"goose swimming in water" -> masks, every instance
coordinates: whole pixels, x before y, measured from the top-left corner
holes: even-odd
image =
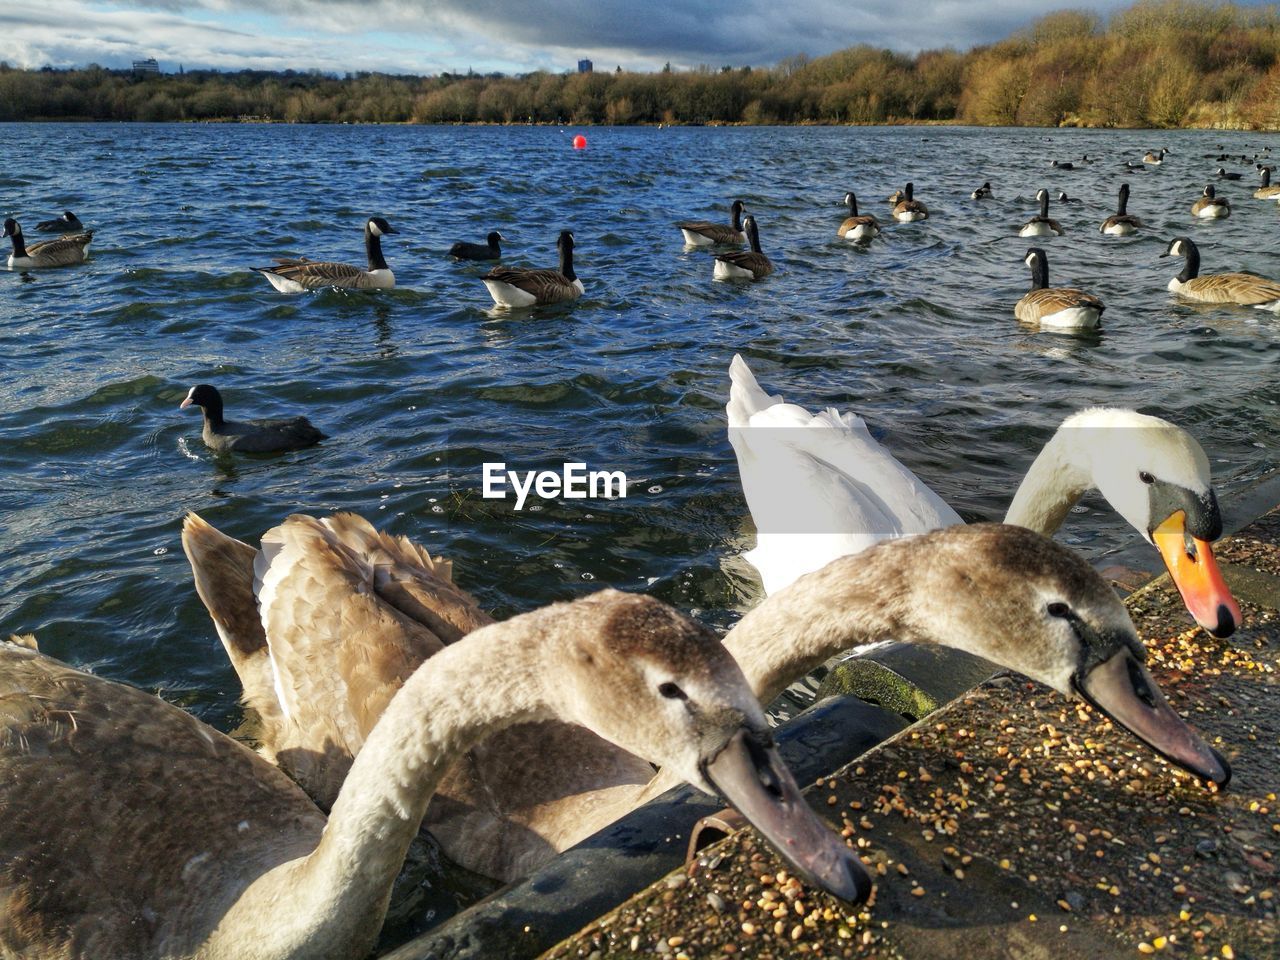
[[[841,238],[854,242],[866,242],[879,235],[881,231],[877,219],[872,215],[859,215],[856,195],[850,192],[845,195],[845,203],[849,210],[849,216],[841,223],[836,234]]]
[[[449,251],[449,256],[462,260],[497,260],[501,258],[500,242],[506,242],[506,238],[499,231],[491,231],[487,236],[487,244],[479,244],[460,241],[453,244]]]
[[[202,438],[207,447],[217,452],[266,453],[290,451],[314,445],[326,437],[305,417],[255,419],[239,422],[225,420],[223,416],[223,401],[219,391],[210,384],[198,384],[192,388],[180,405],[180,410],[195,405],[201,409],[203,416]]]
[[[1057,221],[1049,217],[1049,191],[1041,187],[1036,196],[1040,206],[1039,214],[1033,217],[1024,224],[1017,235],[1022,238],[1055,235],[1063,235],[1063,229]]]
[[[989,180],[971,193],[971,199],[977,200],[986,199],[994,199],[994,194]]]
[[[745,556],[758,570],[769,596],[838,556],[857,554],[881,540],[912,535],[963,522],[957,513],[872,437],[863,419],[831,408],[816,414],[762,390],[744,361],[736,356],[730,368],[729,434],[738,462],[743,488],[757,531],[757,546]],[[1210,543],[1221,535],[1222,521],[1210,478],[1208,459],[1191,435],[1166,421],[1124,409],[1098,408],[1068,416],[1038,455],[1015,492],[1004,521],[1051,535],[1061,527],[1072,507],[1089,489],[1096,489],[1148,541],[1156,544],[1194,619],[1217,636],[1228,636],[1240,622],[1240,612],[1218,569]]]
[[[690,246],[702,246],[740,244],[746,241],[741,218],[746,209],[743,200],[734,200],[731,206],[732,226],[703,221],[689,221],[678,223],[677,227],[681,230],[686,244]]]
[[[1243,175],[1238,172],[1228,172],[1223,167],[1219,167],[1216,172],[1219,179],[1235,181],[1241,180]]]
[[[395,279],[383,256],[381,242],[382,236],[397,233],[383,217],[372,217],[365,223],[364,234],[367,262],[367,270],[340,262],[317,262],[306,258],[276,259],[273,266],[251,268],[266,277],[275,289],[283,293],[289,293],[336,288],[345,289],[387,289],[395,286]]]
[[[963,648],[1050,683],[1070,696],[1086,636],[1133,636],[1127,617],[1111,589],[1072,553],[1019,528],[977,524],[875,547],[856,558],[845,558],[771,597],[724,639],[758,696],[768,703],[789,683],[839,651],[887,637]],[[338,517],[323,521],[295,517],[285,524],[325,525],[342,543],[318,551],[297,543],[295,535],[264,537],[262,552],[189,520],[183,539],[200,591],[244,685],[246,702],[263,716],[287,716],[287,723],[314,729],[284,742],[328,742],[329,752],[360,751],[363,737],[414,657],[433,656],[415,643],[447,643],[476,613],[459,618],[458,590],[420,560],[426,553],[400,539],[399,547],[376,543]],[[640,758],[576,727],[544,723],[514,727],[490,739],[448,773],[424,821],[452,860],[483,874],[509,880],[525,874],[681,779],[681,770],[666,770],[657,778]],[[1107,711],[1174,761],[1222,783],[1230,774],[1159,699],[1150,711],[1134,713],[1134,696],[1122,686],[1098,697]],[[1064,644],[1062,616],[1045,616],[1046,597],[1066,603],[1081,629]],[[346,586],[326,585],[309,572],[335,564],[349,568]],[[274,724],[264,728],[264,748],[272,754]],[[957,591],[954,611],[934,602]],[[267,572],[255,581],[255,556]],[[273,751],[285,763],[289,751]]]
[[[1127,213],[1127,207],[1130,191],[1128,183],[1123,183],[1119,189],[1117,208],[1117,212],[1105,220],[1099,227],[1099,232],[1107,235],[1120,236],[1127,236],[1134,233],[1143,226],[1142,222],[1137,218]]]
[[[1194,203],[1191,209],[1192,214],[1199,218],[1224,218],[1230,216],[1230,209],[1228,200],[1217,196],[1215,188],[1211,185],[1206,185],[1201,198]]]
[[[1167,152],[1163,147],[1159,152],[1149,151],[1143,156],[1143,163],[1150,165],[1162,165]]]
[[[1061,162],[1057,160],[1053,160],[1050,164],[1052,168],[1068,171],[1074,170],[1074,164],[1071,162]]]
[[[481,279],[498,307],[521,308],[575,300],[586,292],[582,282],[576,275],[573,262],[574,234],[566,229],[558,236],[559,269],[547,269],[495,267]]]
[[[1169,290],[1185,298],[1201,302],[1253,306],[1259,309],[1280,314],[1280,282],[1253,274],[1240,272],[1199,276],[1200,256],[1197,245],[1188,237],[1178,237],[1171,241],[1161,257],[1185,257],[1184,269],[1167,284]]]
[[[1260,199],[1267,199],[1280,201],[1280,185],[1271,185],[1271,176],[1272,168],[1268,166],[1262,166],[1259,171],[1261,179],[1261,186],[1254,192],[1253,197]]]
[[[927,207],[921,202],[914,199],[914,183],[908,182],[902,191],[895,193],[896,200],[893,209],[893,217],[900,222],[912,222],[927,219],[929,215]]]
[[[584,735],[609,738],[611,749],[633,752],[735,805],[803,876],[850,902],[866,899],[872,883],[854,852],[814,814],[773,746],[766,718],[739,668],[712,632],[652,598],[605,591],[478,629],[413,670],[391,697],[354,760],[327,819],[298,787],[248,748],[148,693],[70,668],[23,645],[0,643],[0,951],[5,957],[154,960],[336,960],[368,956],[387,910],[391,887],[441,776],[470,746],[514,724],[557,721],[585,725]]]
[[[36,230],[43,232],[73,233],[84,232],[84,226],[74,212],[67,210],[60,217],[50,220],[37,223]]]
[[[78,234],[68,234],[55,239],[35,243],[28,247],[25,242],[21,226],[15,219],[5,219],[3,236],[11,238],[12,252],[8,258],[7,265],[11,269],[46,268],[74,265],[85,261],[94,235],[94,230]]]
[[[760,280],[770,275],[774,269],[771,261],[762,251],[760,243],[757,224],[754,216],[747,215],[742,224],[751,248],[747,251],[732,252],[716,255],[713,271],[713,278],[717,280]]]
[[[1030,291],[1019,300],[1014,309],[1015,317],[1020,321],[1045,327],[1066,330],[1079,330],[1096,328],[1105,309],[1103,302],[1095,296],[1074,288],[1049,288],[1047,256],[1041,248],[1031,248],[1027,252],[1023,260],[1032,270],[1032,285]]]

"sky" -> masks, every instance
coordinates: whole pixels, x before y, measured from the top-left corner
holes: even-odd
[[[13,0],[0,0],[0,60],[20,67],[127,66],[133,60],[154,56],[165,73],[187,68],[359,71],[426,74],[463,71],[518,73],[541,69],[558,72],[573,68],[580,57],[592,58],[597,69],[658,70],[668,61],[679,70],[703,65],[768,66],[797,53],[818,56],[862,42],[906,52],[949,46],[962,49],[1005,37],[1048,12],[1065,7],[1087,7],[1103,14],[1131,5],[1131,0],[747,0]]]

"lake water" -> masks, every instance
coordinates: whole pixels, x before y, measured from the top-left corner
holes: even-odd
[[[193,509],[230,534],[251,541],[291,512],[350,509],[455,559],[456,578],[501,617],[608,585],[649,592],[724,627],[755,600],[755,584],[735,557],[752,539],[723,417],[731,355],[745,352],[765,388],[806,405],[857,409],[892,451],[968,518],[999,519],[1022,473],[1064,415],[1087,404],[1122,404],[1169,417],[1202,440],[1228,513],[1234,492],[1276,467],[1280,319],[1257,311],[1178,304],[1165,288],[1180,262],[1156,259],[1170,236],[1187,233],[1200,243],[1206,272],[1243,269],[1280,277],[1280,207],[1250,198],[1256,177],[1221,188],[1236,204],[1229,221],[1195,223],[1187,211],[1218,164],[1201,156],[1224,144],[1236,154],[1280,141],[1262,134],[942,129],[612,129],[101,125],[0,125],[2,203],[28,227],[69,207],[98,232],[88,265],[27,275],[0,272],[0,631],[35,631],[47,653],[162,693],[225,730],[239,723],[238,685],[194,590],[179,538],[182,515]],[[1029,332],[1011,314],[1029,279],[1015,227],[1032,215],[1037,187],[1063,189],[1086,202],[1053,209],[1068,235],[1046,240],[1053,283],[1086,287],[1108,303],[1102,333],[1075,337]],[[571,307],[496,317],[477,268],[446,259],[451,242],[504,231],[507,263],[554,266],[556,232],[572,227],[586,296]],[[201,445],[199,415],[176,409],[192,384],[208,381],[222,388],[231,418],[303,412],[332,437],[319,447],[279,457],[216,459]],[[376,212],[401,231],[384,245],[399,285],[393,292],[280,295],[248,268],[288,254],[361,262],[363,218]],[[522,512],[480,497],[482,461],[554,469],[567,459],[628,473],[626,500],[554,502]],[[724,221],[732,198],[745,198],[778,272],[747,286],[712,282],[709,254],[686,251],[673,221],[693,217]],[[865,251],[835,239],[845,191],[856,190],[865,211],[887,217],[886,196],[909,178],[933,214],[927,223],[893,227]],[[1096,559],[1137,536],[1092,496],[1060,536]],[[1102,238],[1097,232],[1126,176],[1147,230],[1130,239]],[[1120,165],[1162,145],[1174,150],[1161,169],[1127,176]],[[1050,171],[1049,159],[1100,158],[1075,172]],[[980,204],[967,197],[985,179],[999,199]],[[588,135],[587,150],[570,149],[576,132]]]

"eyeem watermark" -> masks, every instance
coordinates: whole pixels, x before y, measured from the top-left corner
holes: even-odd
[[[624,471],[588,471],[585,462],[564,462],[560,470],[524,471],[508,470],[505,462],[485,462],[483,466],[482,496],[486,499],[507,499],[509,486],[516,494],[515,510],[522,510],[531,491],[542,499],[626,498],[627,480]]]

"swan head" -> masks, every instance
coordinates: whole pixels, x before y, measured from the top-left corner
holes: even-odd
[[[1085,410],[1067,419],[1061,426],[1071,460],[1087,469],[1096,488],[1126,521],[1157,547],[1187,607],[1199,624],[1216,637],[1228,637],[1241,621],[1241,613],[1215,561],[1211,543],[1222,535],[1223,524],[1220,509],[1211,483],[1209,462],[1202,448],[1189,433],[1163,419],[1121,409]]]
[[[1221,786],[1230,781],[1230,765],[1174,713],[1145,666],[1145,651],[1126,609],[1109,585],[1079,555],[1023,527],[991,524],[953,526],[907,541],[909,582],[898,602],[901,629],[894,633],[964,649],[1037,680],[1068,696],[1084,699],[1174,763]]]
[[[768,722],[743,673],[715,633],[653,598],[608,590],[573,603],[561,614],[571,618],[552,695],[561,699],[561,716],[583,724],[620,746],[674,772],[706,792],[720,795],[736,808],[808,879],[843,899],[858,902],[870,895],[871,881],[854,852],[812,812],[774,746]]]

